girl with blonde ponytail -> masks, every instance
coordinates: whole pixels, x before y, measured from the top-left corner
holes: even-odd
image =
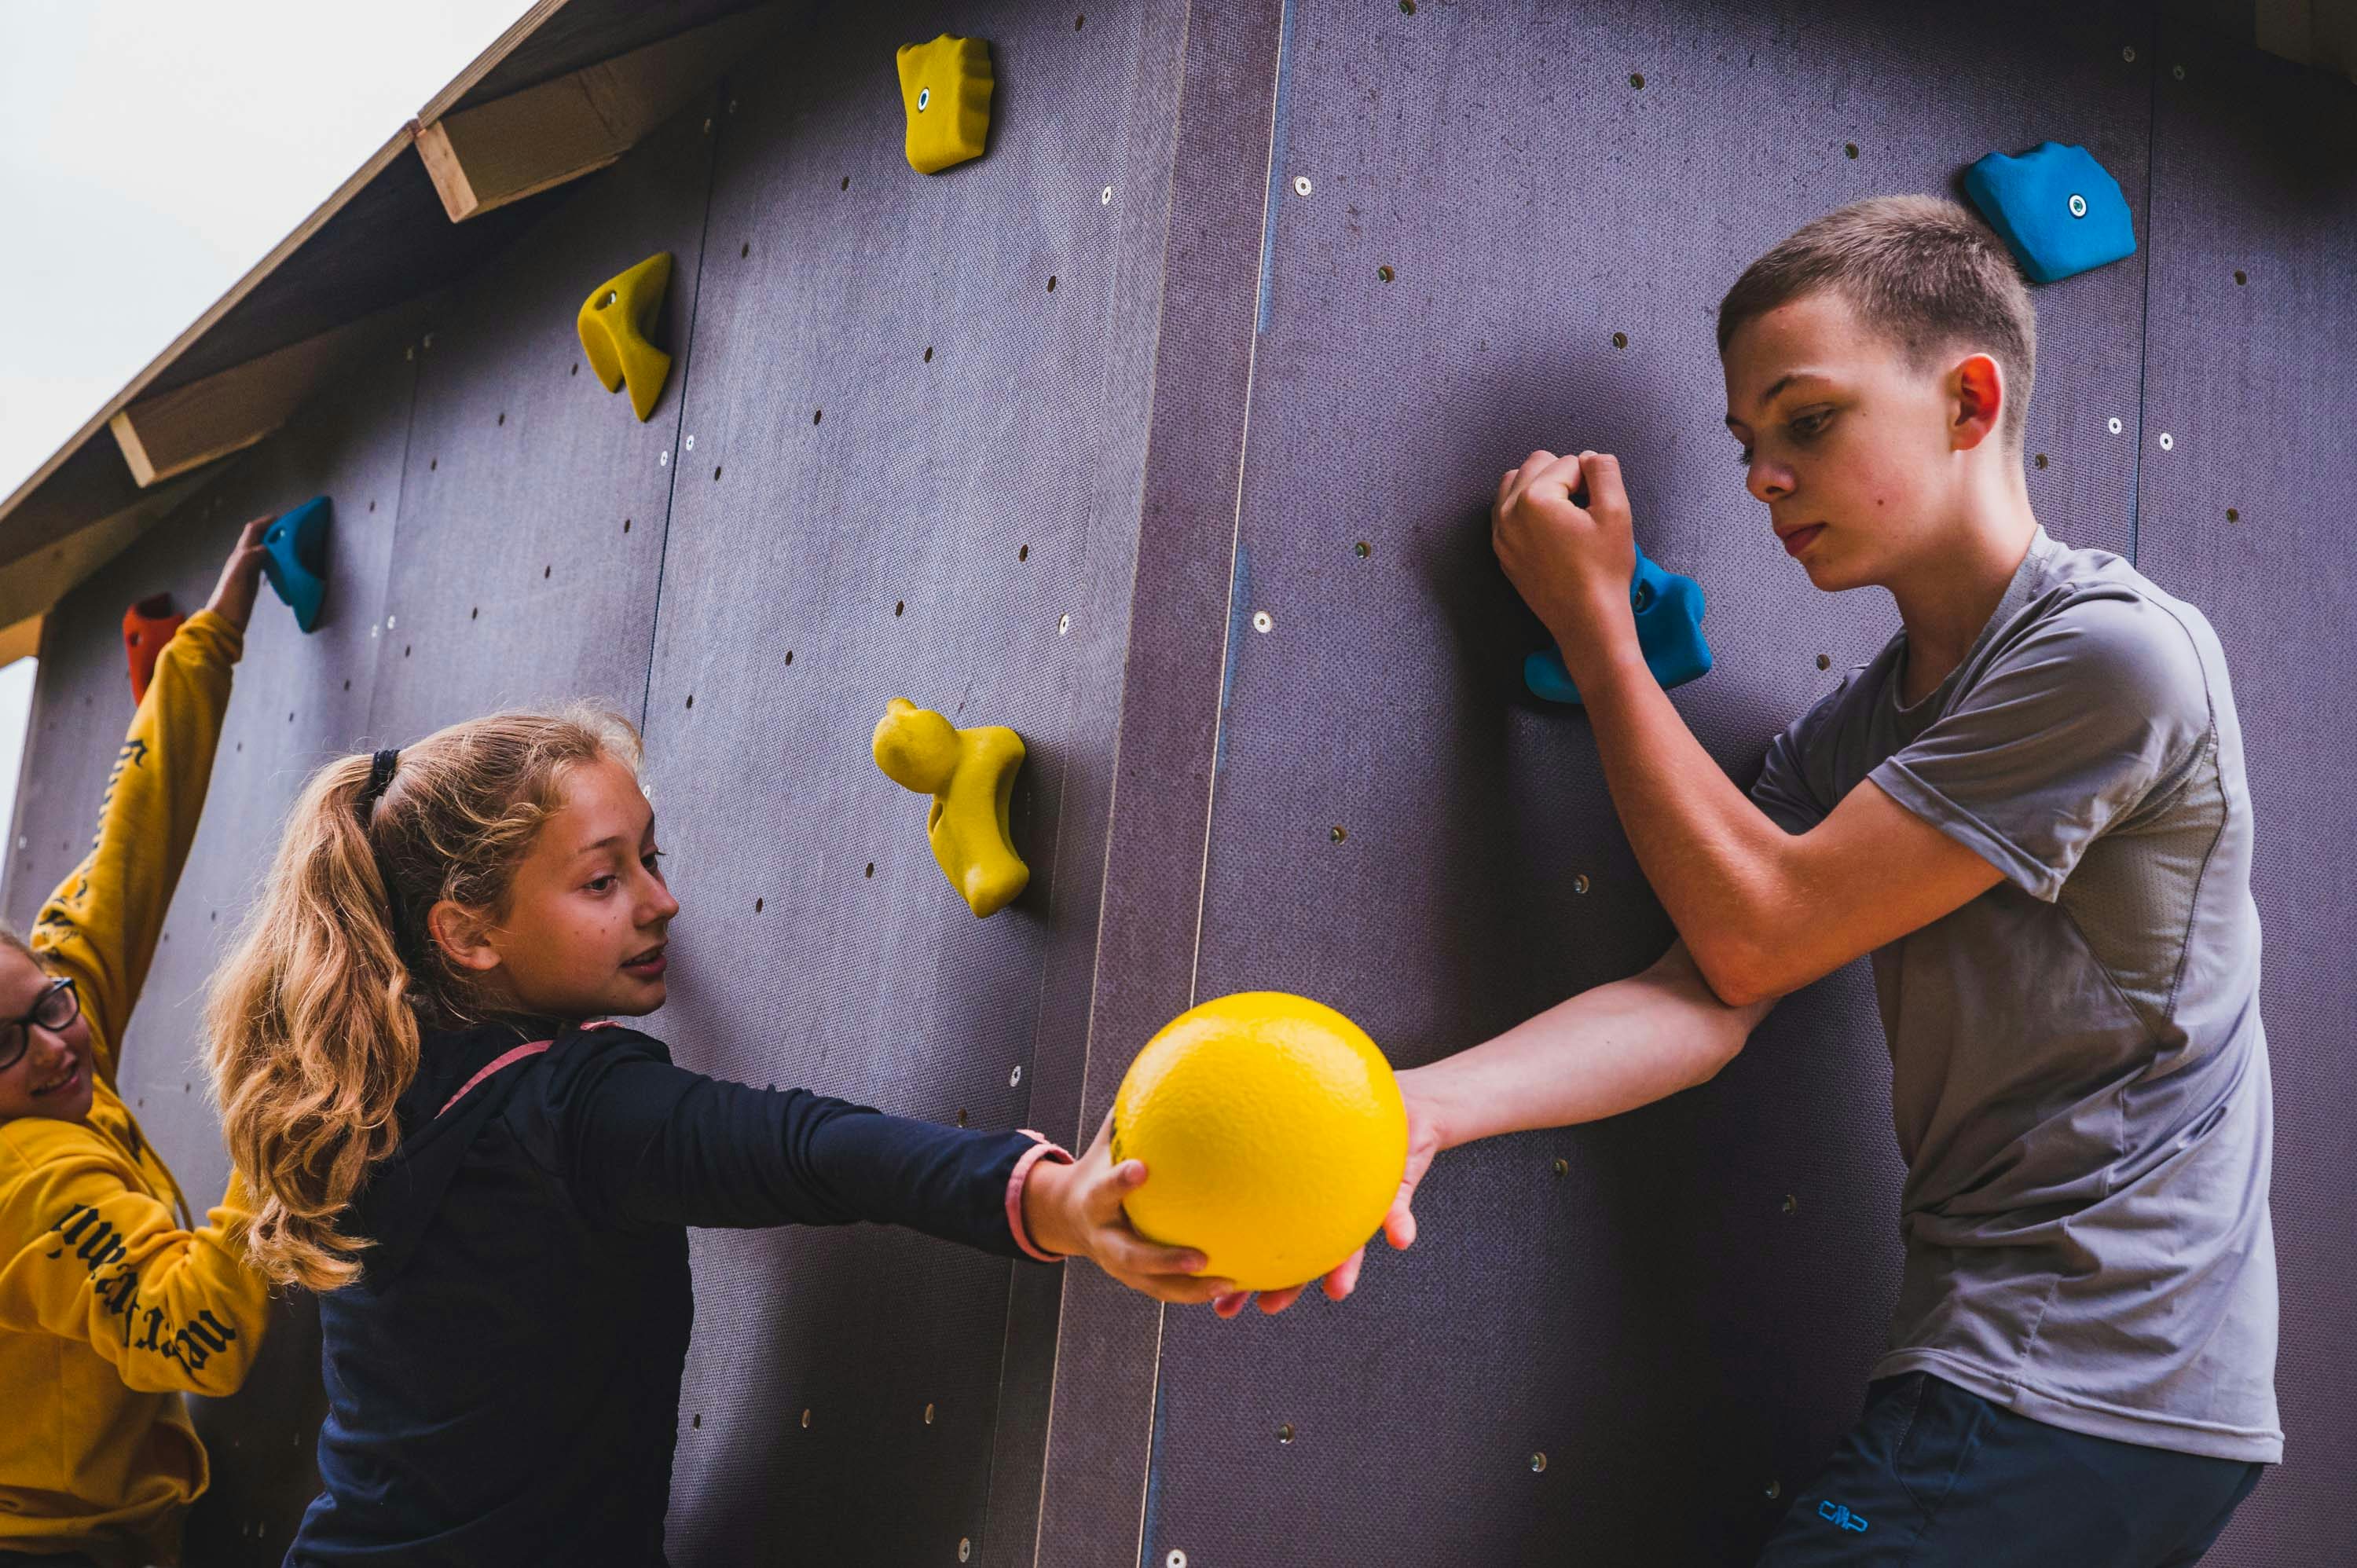
[[[1009,1257],[1088,1256],[1125,1283],[1168,1301],[1206,1301],[1228,1288],[1194,1253],[1146,1244],[1120,1218],[1144,1167],[1112,1161],[1103,1132],[1079,1163],[1035,1133],[968,1131],[903,1119],[817,1095],[726,1083],[674,1068],[662,1043],[608,1020],[649,1014],[665,1001],[668,928],[680,910],[663,875],[634,731],[613,714],[580,708],[558,714],[506,713],[445,729],[410,746],[329,763],[305,788],[260,899],[209,1001],[211,1061],[230,1147],[257,1195],[249,1252],[270,1277],[319,1290],[328,1411],[317,1450],[324,1488],[307,1514],[288,1563],[591,1564],[658,1568],[692,1306],[685,1228],[891,1222]]]

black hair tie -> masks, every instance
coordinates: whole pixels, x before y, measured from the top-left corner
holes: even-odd
[[[397,749],[379,749],[372,754],[370,777],[356,803],[364,834],[372,822],[374,809],[397,769],[400,753]],[[399,895],[381,850],[371,842],[371,852],[386,894],[389,927],[396,952],[405,951]]]
[[[364,822],[372,813],[375,804],[389,785],[397,768],[400,754],[397,749],[380,749],[372,754],[371,775],[358,802]]]

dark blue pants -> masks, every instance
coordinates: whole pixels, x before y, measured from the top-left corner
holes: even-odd
[[[2178,1568],[2197,1563],[2259,1479],[2263,1465],[2178,1453],[2065,1431],[2012,1412],[1950,1383],[1919,1371],[1871,1383],[1861,1422],[1838,1442],[1824,1471],[1800,1492],[1759,1559],[1760,1568],[1974,1568],[2000,1563],[2015,1568]]]

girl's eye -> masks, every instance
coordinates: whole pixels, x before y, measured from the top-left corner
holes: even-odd
[[[608,890],[615,884],[616,879],[610,873],[594,878],[586,885],[587,889],[593,892],[602,892]]]
[[[1805,437],[1813,436],[1822,432],[1831,416],[1830,412],[1819,411],[1804,414],[1795,419],[1792,426],[1796,435]]]
[[[1743,446],[1739,448],[1738,459],[1738,466],[1747,468],[1753,463],[1753,454],[1751,448],[1748,446]]]
[[[659,863],[667,857],[664,852],[653,850],[641,858],[643,866],[651,872],[659,872]]]

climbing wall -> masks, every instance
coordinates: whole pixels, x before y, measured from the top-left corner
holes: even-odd
[[[67,599],[48,623],[28,784],[38,797],[21,813],[5,911],[25,929],[49,891],[87,850],[103,780],[133,714],[119,628],[124,605],[166,589],[184,614],[205,604],[242,522],[328,493],[337,507],[323,618],[307,638],[264,585],[235,672],[205,812],[124,1040],[118,1086],[199,1214],[222,1192],[229,1167],[203,1073],[201,1020],[204,988],[265,867],[285,811],[317,764],[361,744],[377,640],[372,635],[392,553],[414,377],[398,321],[384,338],[362,349],[344,387],[307,406],[290,429],[246,457]],[[213,1454],[214,1484],[188,1524],[191,1563],[276,1562],[317,1486],[311,1448],[321,1412],[316,1315],[299,1295],[279,1303],[264,1358],[238,1399],[196,1402],[199,1426]]]
[[[1650,963],[1674,936],[1618,830],[1587,724],[1519,692],[1520,657],[1544,639],[1491,559],[1485,513],[1500,473],[1539,446],[1620,453],[1647,551],[1707,585],[1717,672],[1677,694],[1680,709],[1723,767],[1748,779],[1766,741],[1895,629],[1886,598],[1820,596],[1779,549],[1735,464],[1711,330],[1717,299],[1747,262],[1810,214],[1882,190],[1943,189],[1964,161],[2049,136],[2087,144],[2131,191],[2142,189],[2149,75],[2123,8],[1992,53],[1987,22],[1842,5],[1786,24],[1722,6],[1502,15],[1437,5],[1383,13],[1308,0],[1294,6],[1276,98],[1274,173],[1196,995],[1269,985],[1318,996],[1358,1018],[1403,1066],[1458,1050],[1576,992]],[[1497,1140],[1448,1157],[1423,1188],[1415,1256],[1371,1259],[1361,1297],[1341,1310],[1313,1301],[1276,1320],[1166,1317],[1144,1533],[1147,1560],[1238,1563],[1315,1541],[1317,1562],[1739,1562],[1855,1414],[1896,1282],[1899,1162],[1889,1133],[1888,1060],[1861,967],[1786,1002],[1740,1059],[1707,1088],[1603,1125]],[[2129,542],[2143,278],[2136,262],[2040,293],[2046,355],[2031,413],[2032,497],[2058,536],[2125,551]]]
[[[608,396],[583,360],[574,320],[592,287],[657,251],[674,254],[674,279],[655,332],[657,342],[683,344],[692,315],[714,139],[706,105],[674,118],[597,183],[572,193],[558,211],[455,292],[418,343],[418,391],[402,478],[405,504],[387,594],[369,727],[382,745],[402,745],[448,724],[505,707],[590,700],[637,721],[643,699],[680,403],[676,376],[645,424],[633,419],[626,392]]]
[[[1158,294],[1178,19],[1169,6],[1073,15],[1006,7],[961,17],[894,5],[832,9],[774,59],[751,64],[729,83],[689,364],[648,703],[649,779],[683,913],[675,928],[673,1002],[651,1025],[685,1064],[748,1081],[802,1085],[937,1122],[997,1128],[1029,1124],[1042,1058],[1078,1058],[1136,525],[1146,394]],[[678,1563],[748,1562],[765,1541],[843,1563],[1012,1562],[1025,1537],[996,1529],[991,1490],[1036,1471],[1053,1273],[866,1228],[695,1235],[698,1332],[689,1365],[671,1538]],[[949,889],[922,833],[928,802],[886,780],[868,756],[869,732],[895,695],[973,724],[1012,725],[1028,745],[1013,820],[1034,879],[1017,906],[980,922]],[[891,54],[898,43],[969,27],[988,37],[1009,95],[987,159],[927,180],[904,162]],[[1039,1368],[1001,1405],[1002,1359]]]
[[[2136,259],[2038,292],[2043,352],[2028,440],[2031,499],[2058,538],[2122,551],[2211,614],[2230,649],[2260,817],[2290,1459],[2249,1504],[2217,1561],[2301,1564],[2357,1557],[2337,1482],[2350,1466],[2342,1267],[2357,1145],[2330,1114],[2352,994],[2330,913],[2350,905],[2348,705],[2352,458],[2317,422],[2357,354],[2352,89],[2113,4],[1949,16],[1845,1],[1778,17],[1715,1],[1598,8],[1117,0],[1094,7],[827,5],[393,332],[346,381],[70,597],[49,621],[4,910],[21,925],[81,852],[129,705],[117,625],[124,604],[162,587],[200,604],[240,518],[333,495],[336,580],[312,638],[265,596],[239,679],[206,817],[127,1047],[124,1090],[195,1197],[217,1191],[224,1164],[193,1055],[201,988],[311,766],[508,703],[594,698],[639,721],[679,918],[673,1004],[649,1025],[686,1065],[753,1082],[804,1085],[915,1116],[1084,1138],[1146,1035],[1194,1000],[1249,987],[1301,990],[1353,1014],[1401,1065],[1430,1060],[1657,956],[1672,934],[1617,829],[1584,721],[1520,693],[1520,658],[1542,640],[1488,554],[1485,510],[1499,473],[1537,446],[1619,451],[1649,553],[1706,585],[1717,670],[1675,700],[1718,762],[1747,780],[1769,736],[1889,636],[1887,600],[1816,595],[1776,548],[1730,460],[1710,316],[1741,265],[1808,216],[1868,193],[1946,189],[1980,152],[2076,140],[2117,175],[2140,224]],[[1855,1412],[1896,1283],[1898,1165],[1870,983],[1853,969],[1796,995],[1714,1083],[1611,1124],[1501,1140],[1449,1156],[1423,1189],[1417,1248],[1372,1259],[1358,1299],[1225,1324],[1123,1294],[1092,1271],[1018,1266],[877,1230],[701,1233],[670,1546],[682,1567],[793,1554],[849,1564],[1672,1563],[1741,1562]],[[1013,806],[1031,890],[985,923],[953,899],[922,839],[923,804],[874,770],[866,735],[891,696],[1022,731],[1031,749]],[[311,1486],[317,1328],[294,1303],[251,1390],[205,1412],[217,1487],[190,1524],[190,1562],[275,1563]],[[928,179],[906,167],[891,49],[945,30],[990,38],[1001,86],[988,156]],[[581,365],[572,317],[591,285],[660,249],[677,263],[658,338],[678,360],[645,424]]]
[[[2227,650],[2257,822],[2254,885],[2266,935],[2263,994],[2276,1107],[2273,1204],[2282,1303],[2277,1387],[2287,1440],[2286,1463],[2261,1485],[2208,1562],[2227,1568],[2357,1561],[2347,1483],[2357,1464],[2357,1374],[2349,1357],[2352,1197],[2357,1195],[2357,1134],[2343,1111],[2351,1022],[2357,1017],[2357,972],[2348,955],[2349,909],[2356,904],[2357,701],[2341,674],[2357,650],[2357,575],[2345,521],[2357,506],[2357,455],[2335,419],[2357,349],[2357,91],[2348,82],[2172,29],[2157,61],[2149,356],[2142,443],[2142,570],[2203,609]]]

